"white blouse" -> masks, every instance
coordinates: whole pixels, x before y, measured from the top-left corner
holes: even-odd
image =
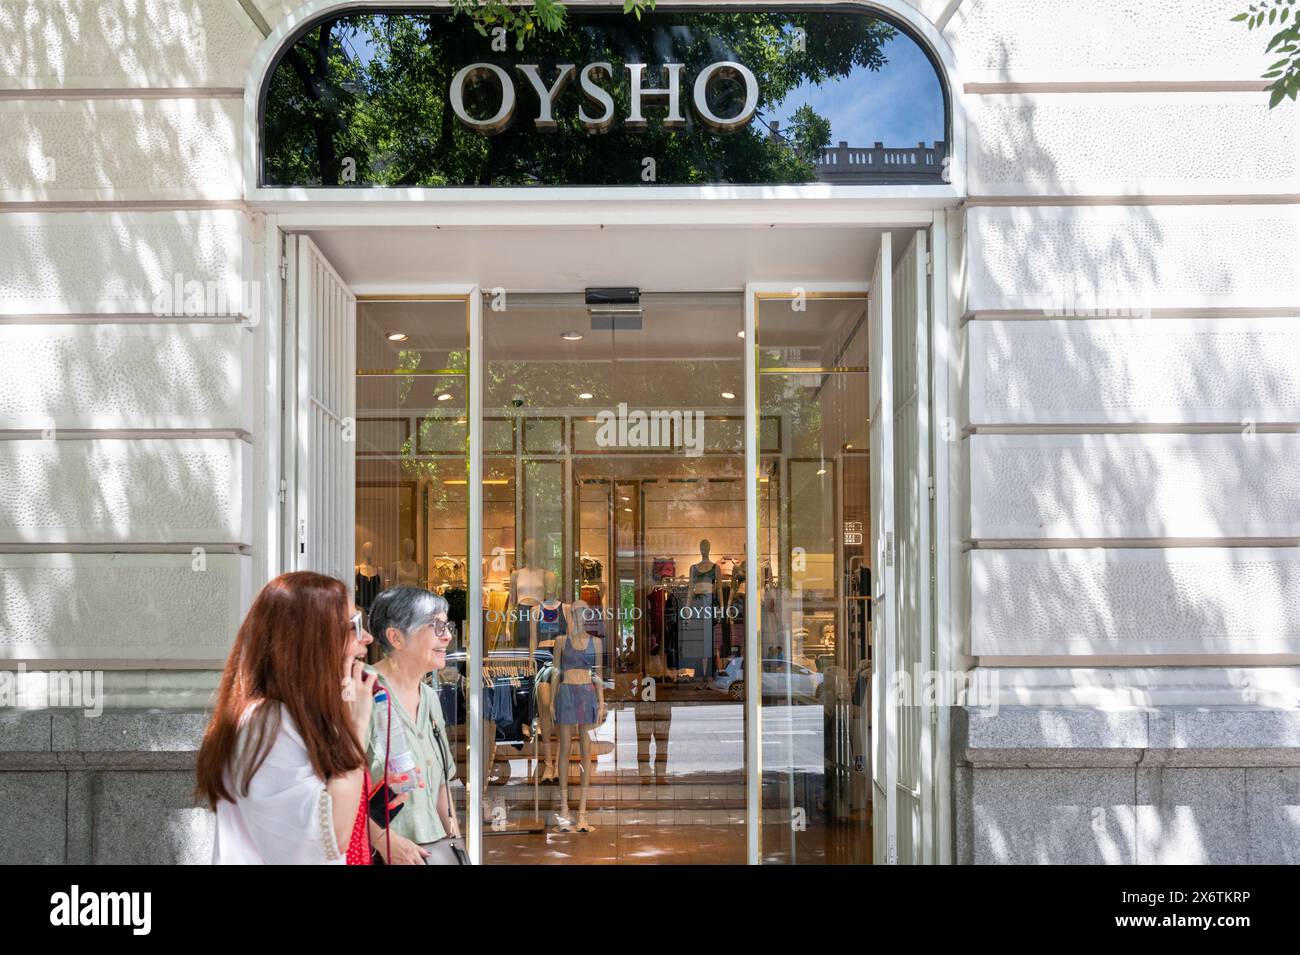
[[[345,864],[345,853],[338,848],[333,823],[332,801],[324,780],[314,772],[305,744],[283,704],[278,733],[265,760],[253,776],[246,796],[240,796],[231,784],[233,774],[227,773],[228,788],[236,797],[236,802],[219,801],[216,812],[216,830],[213,851],[213,864]],[[245,743],[245,731],[241,728],[238,750]],[[240,722],[245,728],[252,707]]]

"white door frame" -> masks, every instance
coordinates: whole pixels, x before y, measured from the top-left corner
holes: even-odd
[[[956,352],[950,344],[946,215],[953,202],[947,197],[883,208],[879,200],[851,200],[836,207],[803,201],[789,206],[792,216],[773,216],[769,202],[761,224],[747,202],[697,203],[681,220],[699,228],[745,225],[764,228],[774,225],[819,225],[832,228],[929,228],[934,257],[930,288],[930,359],[934,368],[932,421],[956,420],[948,370]],[[482,591],[482,319],[479,286],[471,284],[429,284],[384,288],[366,285],[364,292],[469,297],[469,523],[470,593]],[[393,208],[370,202],[354,208],[342,203],[320,207],[294,202],[258,204],[279,211],[266,217],[267,239],[259,277],[268,290],[282,287],[280,251],[283,234],[315,228],[344,228],[393,223]],[[944,671],[961,648],[949,644],[959,636],[951,608],[952,551],[947,545],[955,529],[948,515],[949,481],[936,481],[936,610],[933,628],[939,670]],[[553,213],[545,224],[556,227],[608,224],[613,218],[623,225],[662,226],[676,217],[651,214],[653,203],[625,205],[614,217],[605,203],[583,201],[536,205]],[[949,721],[941,719],[935,736],[933,822],[939,863],[952,861]],[[761,861],[761,735],[746,732],[747,825],[746,858],[751,865]],[[745,285],[745,328],[747,345],[754,346],[754,294],[789,291],[794,285],[816,291],[863,292],[871,279],[842,283],[772,282],[767,276]],[[467,842],[472,859],[482,859],[483,825],[476,801],[484,762],[483,746],[469,746]],[[745,348],[746,470],[756,476],[758,465],[756,351]],[[271,466],[263,492],[266,526],[278,526],[283,535],[294,536],[284,523],[293,512],[277,499],[278,470]],[[284,297],[279,326],[267,333],[267,367],[279,370],[292,312],[291,288]],[[471,672],[478,672],[483,656],[482,619],[473,613],[468,621]],[[757,669],[745,668],[747,724],[758,728],[758,686],[749,683],[762,678]],[[446,208],[408,207],[406,223],[449,224]],[[479,681],[469,680],[466,730],[475,725],[483,704]],[[757,528],[751,518],[747,532],[747,575],[757,580]],[[266,420],[276,423],[277,433],[267,435],[268,446],[288,457],[284,421],[272,413]],[[935,440],[935,475],[947,475],[952,452],[946,440]],[[746,623],[746,657],[759,659],[757,626]],[[746,484],[746,508],[751,517],[757,513],[757,484],[752,480]],[[530,216],[501,215],[501,226],[512,221],[538,225]],[[283,363],[284,389],[292,388],[293,362]],[[757,622],[759,607],[746,605],[747,622]],[[472,224],[481,228],[484,224],[480,206]],[[747,602],[757,603],[757,590],[747,591]]]

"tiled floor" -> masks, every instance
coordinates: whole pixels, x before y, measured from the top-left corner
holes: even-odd
[[[745,830],[743,826],[659,826],[643,825],[600,829],[590,833],[554,833],[525,834],[485,832],[485,864],[743,864],[745,859]],[[815,826],[797,836],[796,861],[802,864],[866,864],[872,860],[870,824],[852,823],[833,827]],[[790,863],[789,834],[783,831],[783,839],[767,839],[766,862]]]

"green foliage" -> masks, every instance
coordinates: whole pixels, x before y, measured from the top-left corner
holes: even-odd
[[[1270,107],[1276,107],[1285,97],[1295,101],[1300,90],[1300,12],[1295,9],[1298,0],[1261,0],[1250,4],[1249,10],[1231,18],[1235,22],[1246,22],[1249,29],[1278,27],[1266,47],[1266,52],[1284,54],[1283,58],[1270,65],[1263,77],[1272,81],[1268,88],[1270,95]]]

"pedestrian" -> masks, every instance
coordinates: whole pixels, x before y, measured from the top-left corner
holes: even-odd
[[[217,691],[215,708],[197,757],[197,793],[217,813],[213,863],[240,864],[368,864],[370,855],[365,801],[369,786],[365,747],[372,712],[374,675],[365,671],[363,661],[370,638],[343,582],[317,573],[301,571],[284,574],[269,582],[258,594],[239,628]]]

